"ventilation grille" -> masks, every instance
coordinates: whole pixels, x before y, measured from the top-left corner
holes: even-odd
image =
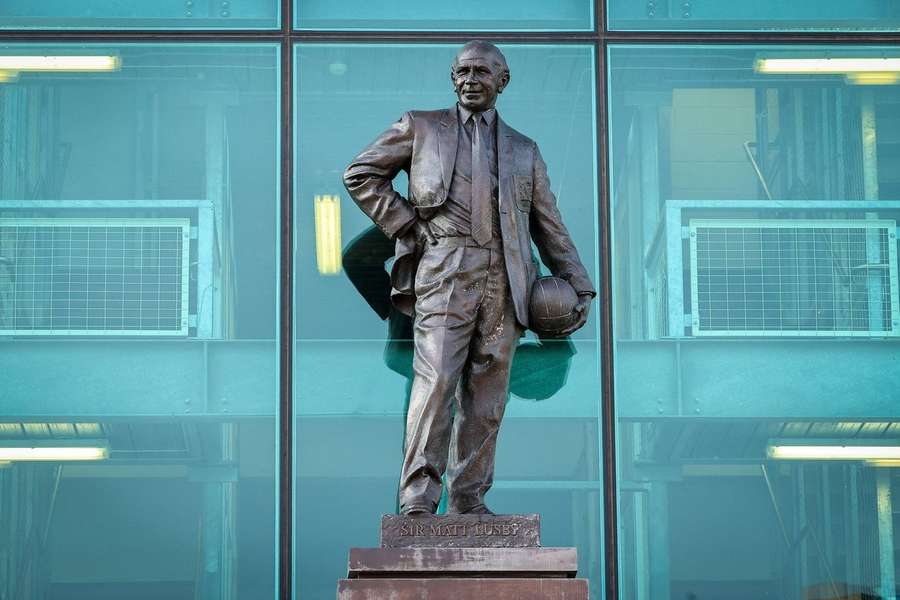
[[[0,219],[0,335],[188,335],[189,251],[190,223],[187,219]]]
[[[692,335],[738,336],[893,336],[900,331],[898,307],[896,223],[891,220],[826,221],[822,220],[758,221],[690,220],[690,246],[692,311]]]

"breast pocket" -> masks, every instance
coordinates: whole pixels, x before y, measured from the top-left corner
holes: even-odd
[[[530,212],[532,203],[533,191],[533,178],[529,175],[515,175],[514,180],[516,205],[519,210],[525,212]]]

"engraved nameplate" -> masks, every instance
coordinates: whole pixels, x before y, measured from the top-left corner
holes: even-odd
[[[414,516],[386,515],[382,516],[381,539],[382,547],[404,548],[408,547],[454,548],[475,547],[540,547],[540,520],[537,514],[526,515],[420,515]]]

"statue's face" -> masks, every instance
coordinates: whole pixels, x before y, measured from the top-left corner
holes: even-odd
[[[494,58],[490,53],[473,49],[465,52],[459,56],[451,71],[451,77],[460,105],[473,112],[479,112],[494,108],[497,96],[503,91],[509,80],[508,74],[495,62]]]

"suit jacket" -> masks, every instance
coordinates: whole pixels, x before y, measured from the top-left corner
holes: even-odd
[[[344,183],[351,197],[388,237],[395,240],[395,259],[391,270],[392,300],[402,312],[412,315],[414,306],[414,279],[422,247],[412,234],[404,234],[415,219],[430,219],[446,200],[454,169],[459,135],[459,126],[456,107],[435,111],[410,111],[362,151],[347,168],[344,174]],[[596,293],[556,206],[556,199],[551,191],[546,166],[534,141],[510,127],[497,116],[497,143],[500,222],[506,266],[517,319],[523,326],[528,327],[528,308],[532,285],[537,277],[538,269],[532,257],[531,242],[535,242],[544,263],[554,275],[568,281],[578,293]],[[401,170],[408,172],[409,187],[406,199],[393,189],[392,181]]]

